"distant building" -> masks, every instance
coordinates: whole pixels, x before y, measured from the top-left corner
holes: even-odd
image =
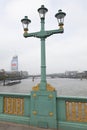
[[[29,76],[27,71],[20,71],[20,74],[22,78],[27,78]]]
[[[13,58],[12,56],[11,65],[11,71],[18,71],[18,56],[14,56]]]
[[[66,71],[65,74],[66,77],[73,78],[77,76],[78,72],[79,71]]]

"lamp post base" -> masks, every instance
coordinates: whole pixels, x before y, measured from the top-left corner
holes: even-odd
[[[31,114],[30,125],[43,128],[57,128],[57,119],[56,114],[57,116],[56,111],[56,92],[55,90],[51,85],[47,84],[46,89],[45,91],[39,90],[39,85],[38,85],[34,87],[33,86],[33,91],[31,93]]]
[[[46,87],[42,89],[40,89],[40,85],[44,85],[42,84],[38,83],[40,84],[35,85],[37,86],[32,87],[32,90],[35,91],[43,91],[41,90],[50,91],[56,91],[54,87],[47,83],[46,85],[45,83]]]

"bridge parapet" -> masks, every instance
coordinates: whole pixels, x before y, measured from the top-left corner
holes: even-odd
[[[87,128],[87,98],[85,97],[57,97],[57,112],[58,122],[58,126],[59,130],[61,129],[64,130],[70,129],[73,130],[78,130],[76,129],[82,130],[86,130]]]
[[[23,94],[17,93],[19,94],[11,93],[12,94],[6,93],[1,93],[0,96],[0,105],[1,103],[0,108],[0,120],[3,121],[13,122],[21,124],[21,123],[25,124],[29,124],[30,118],[30,108],[31,104],[30,99],[30,95],[28,94]]]
[[[61,130],[65,130],[69,129],[74,130],[80,129],[78,130],[87,130],[87,98],[85,97],[67,97],[63,96],[65,97],[56,97],[56,117],[55,121],[56,125],[56,129]],[[32,105],[31,101],[31,95],[29,94],[15,94],[1,93],[0,96],[0,120],[3,121],[12,122],[16,123],[23,124],[31,125],[32,115],[35,116],[35,120],[38,114],[38,112],[36,115],[31,114],[31,109]],[[49,119],[49,124],[47,123],[46,123],[49,129],[50,128],[50,122],[52,126],[52,123]],[[48,119],[53,117],[52,113],[50,113],[50,117],[49,117],[49,113],[48,116],[49,118]],[[39,127],[43,125],[41,125],[37,124],[39,125],[35,127]],[[47,116],[47,112],[43,112],[46,113]],[[42,126],[44,127],[44,125]],[[46,105],[47,107],[47,104]]]

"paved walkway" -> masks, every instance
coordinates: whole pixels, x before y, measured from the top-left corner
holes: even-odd
[[[1,122],[0,123],[0,130],[46,130],[46,129],[40,128],[30,126],[26,125],[17,124],[13,123]],[[51,129],[47,129],[48,130],[49,130]]]

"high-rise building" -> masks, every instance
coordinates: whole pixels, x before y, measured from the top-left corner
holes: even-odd
[[[18,71],[18,56],[13,56],[11,62],[11,70],[14,71]]]

